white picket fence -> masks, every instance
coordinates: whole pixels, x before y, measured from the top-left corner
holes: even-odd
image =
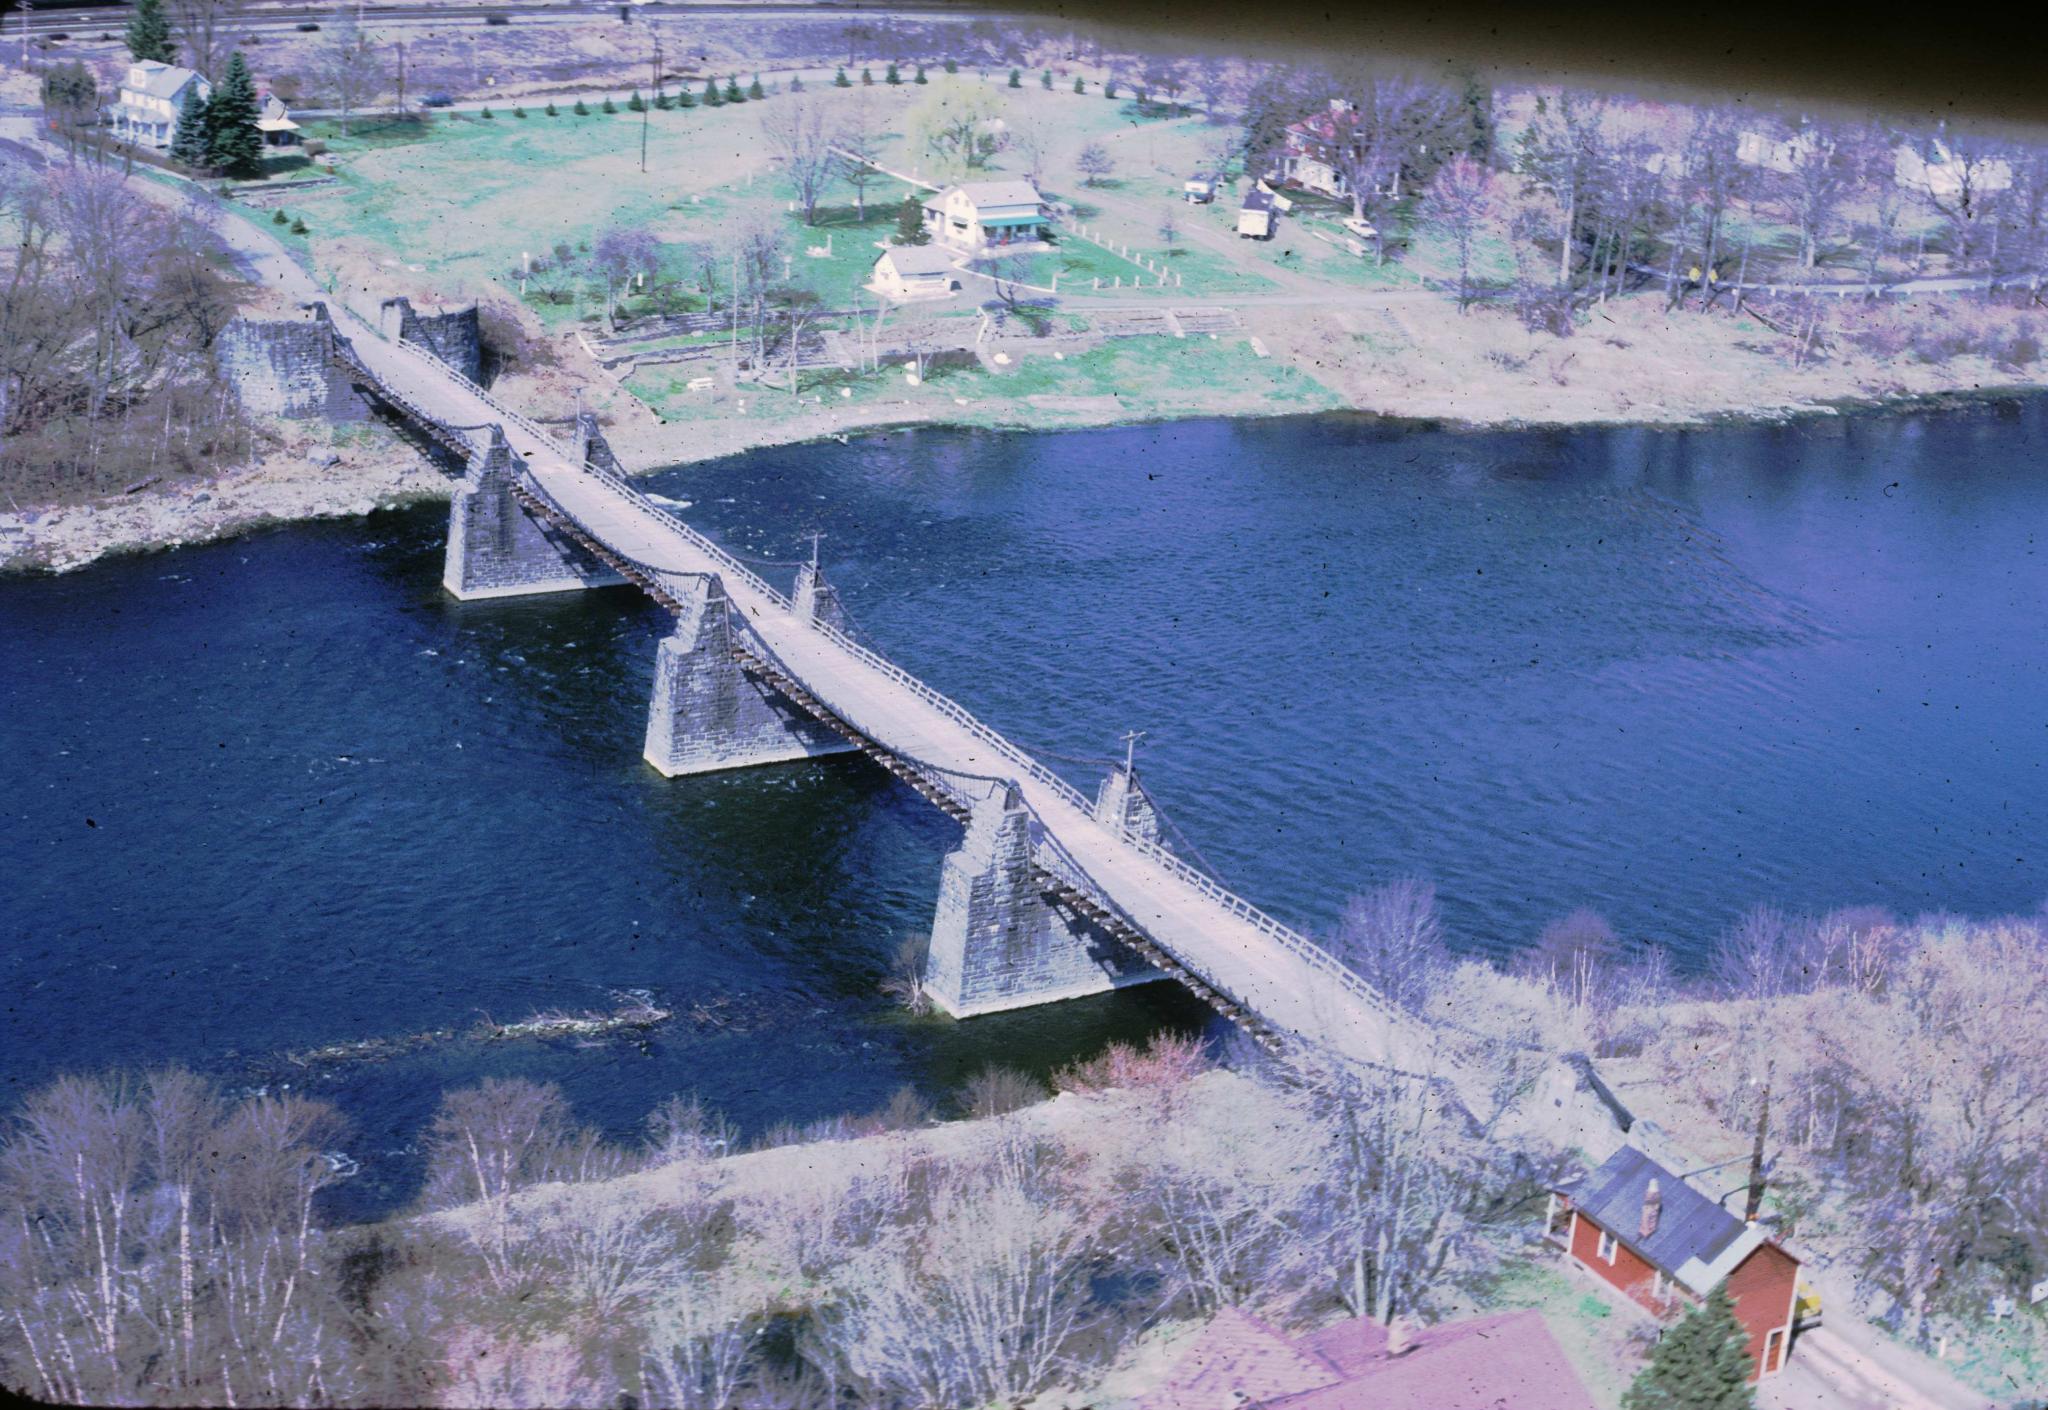
[[[1092,232],[1084,223],[1069,219],[1060,221],[1062,228],[1090,243],[1128,261],[1153,277],[1149,281],[1135,274],[1128,282],[1115,275],[1111,285],[1105,287],[1097,276],[1092,286],[1098,291],[1106,287],[1111,289],[1180,288],[1183,277],[1177,272],[1167,270],[1162,262],[1141,251],[1134,252],[1127,243],[1117,241],[1103,234],[1099,228]]]

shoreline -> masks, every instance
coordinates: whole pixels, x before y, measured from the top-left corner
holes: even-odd
[[[154,552],[227,540],[263,529],[319,519],[348,518],[449,499],[456,481],[395,432],[379,425],[366,444],[329,450],[334,428],[322,427],[303,443],[209,477],[85,503],[0,511],[0,577],[75,572],[110,556]],[[834,409],[816,416],[761,424],[664,421],[622,388],[618,396],[637,413],[604,429],[634,478],[776,448],[808,446],[910,430],[977,431],[998,434],[1043,434],[1212,419],[1253,421],[1315,416],[1359,418],[1426,430],[1477,434],[1531,430],[1651,429],[1678,430],[1789,424],[1820,417],[1936,414],[2020,400],[2048,392],[2048,384],[2018,380],[2007,383],[1860,393],[1736,409],[1621,408],[1611,417],[1534,418],[1503,416],[1481,420],[1355,405],[1308,410],[1285,406],[1224,412],[1194,405],[1146,415],[1128,409],[1062,412],[1058,419],[985,422],[951,418],[912,406],[864,408],[870,416]]]

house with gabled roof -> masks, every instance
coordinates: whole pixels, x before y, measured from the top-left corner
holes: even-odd
[[[1793,1331],[1800,1261],[1754,1223],[1737,1217],[1638,1148],[1626,1145],[1589,1173],[1552,1189],[1545,1233],[1562,1244],[1567,1259],[1654,1315],[1669,1316],[1706,1299],[1716,1287],[1725,1287],[1747,1337],[1752,1381],[1782,1371]]]
[[[1137,1410],[1592,1410],[1593,1401],[1538,1311],[1528,1310],[1476,1317],[1415,1331],[1393,1331],[1369,1319],[1355,1319],[1302,1336],[1291,1336],[1242,1308],[1223,1308],[1178,1357],[1162,1383],[1136,1401]]]
[[[936,242],[977,255],[1043,242],[1046,222],[1045,202],[1031,182],[1019,180],[962,183],[948,188],[923,205],[925,227]]]
[[[195,90],[202,103],[211,97],[212,83],[192,69],[153,60],[131,63],[119,86],[116,102],[106,111],[118,140],[160,150],[169,148],[175,138],[178,121],[189,90]]]
[[[956,288],[955,262],[959,257],[956,252],[930,244],[920,245],[890,246],[876,261],[868,287],[884,297],[898,301],[948,297]]]

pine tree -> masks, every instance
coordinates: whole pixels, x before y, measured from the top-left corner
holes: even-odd
[[[210,124],[206,101],[200,97],[198,83],[187,86],[169,150],[170,159],[189,170],[202,170],[209,166],[209,138]]]
[[[493,112],[487,105],[480,110],[479,116],[481,120],[493,120],[494,116]]]
[[[843,66],[837,70],[833,85],[841,88],[847,88],[852,86]]]
[[[524,120],[528,115],[523,105],[515,105],[513,112],[514,119]]]
[[[873,86],[875,80],[874,79],[871,68],[864,67],[861,76],[861,81],[864,86]]]
[[[630,94],[627,104],[628,111],[639,113],[647,111],[648,105],[636,87]]]
[[[892,86],[901,86],[902,80],[898,66],[893,60],[886,67],[884,82]]]
[[[715,79],[707,79],[703,99],[704,105],[713,108],[722,106],[724,99]]]
[[[956,74],[958,71],[957,61],[953,58],[949,58],[944,61],[944,69],[947,74]]]
[[[1021,78],[1021,70],[1013,67],[1010,73],[1008,86],[1012,89],[1019,89],[1022,87]]]
[[[1085,80],[1081,75],[1076,75],[1073,88],[1074,93],[1078,95],[1085,94]]]
[[[800,74],[792,74],[789,86],[789,92],[793,94],[803,93],[804,89]]]
[[[893,243],[899,245],[921,245],[929,243],[930,235],[924,223],[922,204],[915,194],[906,196],[899,210],[896,233],[892,238]]]
[[[173,62],[175,53],[169,24],[163,12],[161,0],[138,0],[125,31],[125,43],[135,61]]]
[[[1737,1321],[1724,1285],[1716,1286],[1706,1303],[1691,1310],[1662,1336],[1649,1361],[1624,1396],[1624,1410],[1753,1410],[1755,1393],[1748,1380],[1747,1335]]]
[[[591,111],[584,99],[578,98],[573,107],[574,114],[580,116],[587,116]]]
[[[310,233],[309,227],[302,216],[294,219],[290,228],[292,234],[304,236]]]
[[[1117,86],[1114,79],[1104,81],[1104,94],[1105,98],[1113,100],[1117,98]]]
[[[1049,69],[1042,72],[1041,82],[1042,88],[1046,91],[1052,91],[1053,87],[1053,74]]]
[[[544,111],[546,116],[554,117],[559,115],[559,110],[556,104],[551,100],[545,106]]]
[[[680,87],[674,101],[679,109],[691,109],[697,105],[697,98],[685,88]]]
[[[767,96],[758,73],[756,74],[747,91],[748,98],[752,100],[763,100]]]
[[[917,85],[928,85],[927,71],[924,65],[920,64],[917,67],[913,83]]]
[[[272,223],[279,226],[286,226],[289,222],[289,218],[284,210],[281,208],[274,212]]]
[[[603,99],[600,110],[607,114],[615,114],[619,111],[615,102],[608,95]]]
[[[204,126],[207,136],[207,163],[215,168],[236,175],[254,174],[263,152],[263,137],[257,126],[259,106],[255,85],[238,50],[231,56],[223,79],[206,105]]]
[[[737,84],[736,77],[729,77],[724,94],[724,101],[730,104],[742,103],[747,101],[746,96]]]

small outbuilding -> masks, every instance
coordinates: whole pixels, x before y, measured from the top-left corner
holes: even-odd
[[[893,246],[877,258],[869,286],[883,297],[898,301],[906,301],[948,297],[958,286],[954,273],[955,252],[934,245]]]
[[[299,145],[301,127],[292,118],[288,105],[273,92],[266,89],[259,94],[259,113],[256,125],[266,146],[281,147]]]
[[[1218,187],[1215,178],[1207,174],[1197,174],[1185,182],[1183,187],[1184,197],[1187,202],[1194,204],[1207,204],[1213,202]]]
[[[1273,194],[1255,186],[1246,195],[1238,217],[1237,232],[1243,238],[1270,239],[1274,233],[1277,220]]]

